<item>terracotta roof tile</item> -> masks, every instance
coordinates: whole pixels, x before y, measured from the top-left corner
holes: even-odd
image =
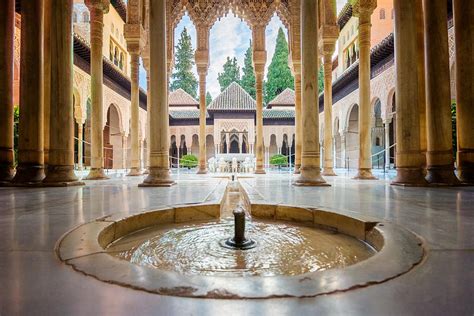
[[[195,99],[192,96],[182,89],[178,89],[174,91],[172,91],[169,95],[168,102],[170,106],[199,106],[199,102]]]
[[[294,106],[295,102],[295,93],[292,89],[288,88],[287,88],[277,96],[271,101],[268,103],[269,107],[278,106]]]
[[[199,115],[200,113],[199,109],[195,109],[197,110],[171,110],[170,109],[169,114],[172,119],[199,119]],[[209,114],[207,112],[206,114],[206,118],[209,118]]]
[[[256,102],[238,83],[234,82],[227,88],[208,105],[208,110],[221,111],[254,111],[256,108]]]
[[[283,110],[279,109],[264,109],[263,112],[263,118],[266,119],[293,119],[295,116],[295,110],[293,109],[287,109]]]

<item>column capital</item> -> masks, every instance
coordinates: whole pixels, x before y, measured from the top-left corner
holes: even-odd
[[[105,14],[109,12],[110,0],[84,0],[85,4],[91,12],[92,14],[92,11],[100,11]],[[93,16],[94,15],[91,15],[91,20]]]
[[[354,16],[359,17],[370,16],[376,8],[377,6],[377,0],[355,0],[353,4],[352,3],[353,12]]]
[[[266,50],[254,50],[253,53],[253,62],[254,70],[256,74],[263,74],[265,69],[267,54]]]
[[[199,49],[195,51],[195,61],[197,69],[198,74],[207,74],[207,73],[209,66],[209,50],[203,49]]]
[[[128,23],[124,25],[124,36],[126,40],[127,45],[127,49],[129,53],[135,53],[139,54],[145,46],[146,40],[146,32],[141,24],[130,24]]]

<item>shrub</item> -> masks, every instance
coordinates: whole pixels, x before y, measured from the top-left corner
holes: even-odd
[[[273,155],[270,159],[270,164],[280,167],[288,164],[288,159],[286,156],[279,154],[275,155]]]
[[[191,155],[184,155],[180,160],[180,165],[184,167],[190,168],[195,167],[198,165],[198,159],[195,155],[189,154]]]

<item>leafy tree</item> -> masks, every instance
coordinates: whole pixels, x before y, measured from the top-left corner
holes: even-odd
[[[197,166],[198,164],[198,159],[195,155],[189,154],[191,155],[184,155],[180,160],[180,165],[189,169]]]
[[[236,82],[239,83],[240,81],[240,68],[237,64],[237,60],[235,57],[232,59],[228,56],[226,62],[223,66],[223,72],[218,74],[218,80],[221,88],[221,92],[225,90],[232,82]]]
[[[318,78],[318,89],[319,93],[325,92],[324,91],[324,70],[322,66],[319,71]]]
[[[267,80],[265,88],[265,103],[268,103],[287,88],[294,89],[294,78],[288,65],[289,48],[282,28],[280,28],[277,37],[275,51],[270,65],[268,69]]]
[[[278,168],[282,168],[280,167],[288,164],[288,159],[286,156],[279,154],[275,154],[277,155],[273,155],[270,159],[270,164],[273,165],[278,166]]]
[[[255,80],[256,82],[255,76],[252,57],[252,43],[250,40],[250,44],[245,54],[244,62],[244,66],[242,69],[243,75],[240,83],[243,89],[248,93],[255,99],[256,97]]]
[[[175,71],[172,75],[170,89],[173,91],[181,88],[195,98],[197,97],[198,81],[195,77],[192,71],[192,68],[194,64],[194,53],[191,42],[191,38],[185,27],[182,32],[178,43],[176,47],[176,58]]]
[[[207,91],[206,98],[206,106],[208,106],[212,101],[212,97],[210,93],[208,92]]]

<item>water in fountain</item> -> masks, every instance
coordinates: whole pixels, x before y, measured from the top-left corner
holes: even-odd
[[[248,216],[246,234],[248,238],[255,241],[254,248],[246,250],[226,243],[229,237],[242,234],[244,230],[235,231],[233,213],[234,209],[240,218],[245,209],[239,183],[231,180],[228,186],[219,221],[184,225],[176,224],[161,225],[133,233],[114,242],[108,249],[109,253],[136,264],[193,275],[251,276],[296,275],[304,273],[348,266],[368,258],[376,252],[371,247],[355,238],[310,226],[298,225],[287,222],[254,221]],[[242,239],[237,246],[243,247]]]

